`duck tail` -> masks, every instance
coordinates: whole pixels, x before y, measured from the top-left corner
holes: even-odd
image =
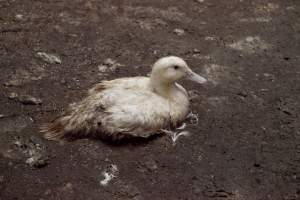
[[[59,118],[50,123],[46,123],[40,126],[39,129],[40,129],[39,132],[42,133],[44,138],[50,140],[58,140],[62,139],[66,136],[67,132],[66,133],[64,126],[65,128],[66,123],[61,119],[64,117],[60,118]]]

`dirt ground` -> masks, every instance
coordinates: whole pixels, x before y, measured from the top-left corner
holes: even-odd
[[[300,0],[181,0],[123,0],[0,0],[0,200],[55,200],[136,199],[198,200],[215,199],[246,200],[300,200],[300,45]],[[172,54],[184,58],[193,69],[207,78],[210,82],[204,87],[186,81],[182,83],[190,93],[193,112],[199,115],[199,124],[187,126],[192,135],[188,137],[181,137],[174,146],[168,136],[159,136],[148,141],[118,145],[109,144],[100,140],[84,139],[71,142],[52,142],[44,140],[38,132],[38,126],[58,116],[67,105],[84,97],[87,89],[101,80],[127,76],[146,75],[157,58]]]

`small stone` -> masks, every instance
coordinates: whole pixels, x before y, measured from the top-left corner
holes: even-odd
[[[246,36],[246,41],[249,42],[253,42],[255,38],[251,36],[247,37]]]
[[[295,10],[295,7],[293,6],[289,6],[285,8],[288,10]]]
[[[121,64],[117,62],[117,61],[110,58],[106,58],[108,59],[104,60],[103,64],[99,66],[98,65],[98,70],[103,73],[106,72],[111,71],[109,72],[113,72],[115,71],[120,67],[125,66]]]
[[[30,125],[33,122],[31,118],[27,116],[22,115],[18,116],[8,115],[10,116],[6,116],[0,120],[0,128],[1,126],[0,132],[0,136],[2,133],[2,135],[8,132],[19,132],[23,129]]]
[[[30,153],[31,157],[29,157],[26,161],[27,164],[32,167],[37,168],[41,168],[47,165],[48,164],[47,159],[44,159],[42,154],[36,150],[32,150],[28,153]]]
[[[18,86],[22,85],[23,81],[22,80],[14,79],[16,80],[11,80],[7,82],[4,83],[4,86]]]
[[[205,39],[205,41],[212,41],[216,40],[216,37],[211,36],[207,36],[203,39]]]
[[[50,64],[61,64],[62,62],[60,58],[55,55],[46,53],[44,52],[39,52],[38,51],[37,56],[46,62]]]
[[[72,183],[68,182],[69,183],[66,183],[62,189],[64,191],[69,191],[73,189],[73,187]]]
[[[129,197],[131,199],[139,197],[138,199],[141,199],[142,198],[141,193],[138,188],[133,185],[129,184],[127,184],[121,181],[117,181],[115,184],[118,188],[118,192],[122,195]]]
[[[200,54],[202,52],[198,49],[193,49],[192,52],[195,56],[195,54]]]
[[[11,92],[8,96],[9,99],[16,99],[18,97],[17,93],[12,92],[12,94]]]
[[[38,105],[42,104],[42,100],[31,96],[29,95],[23,95],[19,96],[15,93],[11,93],[9,96],[9,99],[12,99],[17,100],[23,104],[26,105]]]
[[[42,104],[42,100],[28,95],[25,95],[20,97],[20,102],[26,105],[38,105]]]
[[[73,183],[68,183],[64,186],[66,186],[66,188],[71,189],[73,187],[72,184]]]
[[[237,95],[241,96],[242,98],[246,98],[248,95],[246,91],[241,91],[237,92]]]
[[[116,61],[110,58],[108,58],[102,63],[109,66],[111,66],[117,63]]]
[[[16,20],[19,21],[23,21],[24,19],[24,15],[20,14],[16,14],[18,15],[15,15]]]
[[[108,68],[106,65],[102,65],[98,66],[98,68],[99,72],[103,73],[107,72]]]
[[[175,30],[173,31],[176,35],[181,36],[185,34],[185,31],[183,29],[175,28],[177,29],[173,29]]]
[[[146,161],[145,164],[145,165],[148,170],[153,171],[158,169],[158,167],[156,163],[156,161],[151,159],[151,160]]]

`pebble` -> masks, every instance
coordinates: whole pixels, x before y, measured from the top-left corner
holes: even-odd
[[[173,29],[175,30],[173,31],[176,35],[181,36],[185,34],[185,31],[183,29],[175,28],[177,29]]]
[[[198,49],[194,49],[193,48],[192,53],[197,54],[201,53],[202,52]]]
[[[4,116],[0,121],[0,127],[1,127],[0,131],[0,135],[9,132],[19,132],[21,131],[28,126],[33,123],[32,117],[31,119],[30,117],[23,115],[18,116],[12,115],[7,115],[9,116]]]
[[[156,161],[151,159],[151,160],[146,161],[145,163],[145,167],[150,171],[154,171],[158,169],[158,167],[156,163]]]
[[[48,163],[48,157],[46,153],[45,148],[42,144],[38,143],[37,139],[33,138],[35,137],[30,137],[32,138],[24,140],[21,139],[14,142],[16,143],[14,143],[18,148],[23,153],[26,158],[26,159],[25,163],[34,168],[40,168],[45,167]]]
[[[61,59],[57,56],[52,54],[50,54],[43,52],[39,52],[38,51],[37,56],[46,62],[50,64],[60,64],[62,63]]]
[[[24,15],[20,14],[16,14],[18,15],[15,15],[15,19],[18,21],[23,21],[24,19]]]
[[[26,162],[29,166],[36,168],[41,168],[47,165],[47,161],[43,159],[41,154],[35,154],[35,155],[27,159]]]
[[[101,73],[105,73],[110,71],[111,72],[115,71],[120,67],[125,66],[121,64],[117,62],[117,61],[110,58],[108,58],[104,60],[103,64],[99,65],[98,68],[99,72]]]
[[[105,65],[102,65],[98,66],[99,73],[100,72],[102,72],[103,73],[108,71],[108,67]]]
[[[16,100],[20,102],[25,105],[38,105],[42,104],[42,100],[38,98],[33,97],[29,95],[20,95],[20,96],[16,93],[13,92],[8,95],[8,97],[9,99]]]

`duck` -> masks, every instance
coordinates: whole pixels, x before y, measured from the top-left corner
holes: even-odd
[[[119,140],[126,138],[148,138],[156,134],[159,134],[170,127],[178,127],[185,119],[189,113],[189,108],[190,104],[188,94],[184,87],[177,83],[179,80],[186,79],[202,84],[206,83],[207,79],[193,71],[182,58],[175,56],[167,56],[159,59],[153,64],[150,76],[141,76],[120,78],[112,80],[105,80],[93,86],[88,92],[87,96],[82,100],[78,102],[70,104],[67,110],[60,116],[49,123],[44,124],[40,126],[40,131],[47,140],[61,140],[70,138],[95,137],[104,139]]]

